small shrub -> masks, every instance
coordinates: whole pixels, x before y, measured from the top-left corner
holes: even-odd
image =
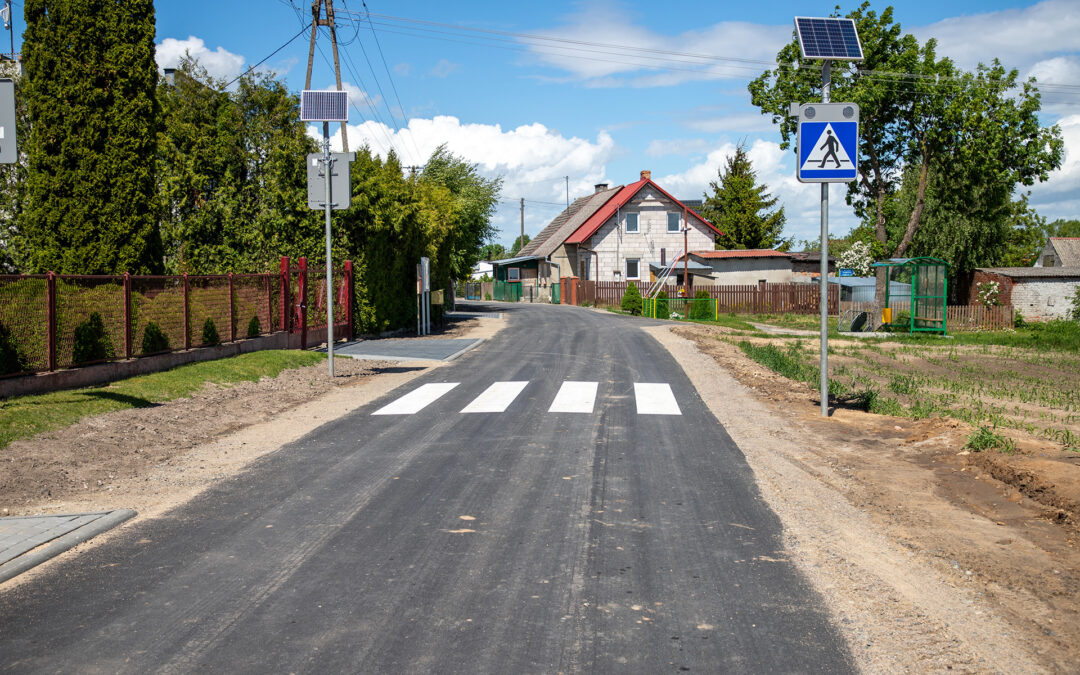
[[[1080,322],[1080,285],[1078,285],[1071,299],[1071,308],[1070,317],[1072,321]]]
[[[220,343],[220,338],[213,319],[208,317],[204,323],[202,333],[202,346],[212,346]]]
[[[253,315],[248,324],[247,331],[247,338],[253,338],[258,337],[261,333],[261,323],[257,315]]]
[[[714,317],[712,301],[708,294],[705,290],[698,290],[695,294],[690,317],[691,319],[700,320],[712,320]]]
[[[656,298],[656,316],[660,318],[670,317],[671,313],[669,307],[667,290],[661,290]]]
[[[621,300],[621,309],[635,316],[642,315],[642,297],[635,283],[629,282]]]
[[[75,364],[79,364],[110,359],[114,357],[115,353],[111,340],[106,330],[101,315],[97,312],[93,312],[87,320],[77,325],[74,331],[74,345],[72,359]]]
[[[1009,454],[1015,452],[1015,443],[1010,439],[998,433],[992,428],[980,426],[978,430],[974,431],[970,436],[964,448],[974,452],[980,452],[988,450],[996,449]]]
[[[1028,325],[1023,315],[1019,310],[1015,310],[1014,315],[1013,324],[1013,328],[1018,329],[1023,329]]]
[[[141,346],[141,354],[152,354],[166,351],[170,349],[170,343],[168,337],[155,322],[148,322],[144,329]]]
[[[22,372],[30,369],[24,355],[20,353],[16,340],[7,327],[0,323],[0,374],[9,374]]]
[[[492,296],[490,292],[485,292],[484,297],[485,301],[490,301],[492,300]]]

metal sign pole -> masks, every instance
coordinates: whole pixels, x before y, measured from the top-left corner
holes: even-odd
[[[820,383],[821,417],[828,417],[828,254],[828,223],[829,201],[829,183],[824,181],[821,185],[821,226],[820,294]],[[831,79],[831,60],[823,60],[822,81],[823,103],[828,103],[830,99]]]
[[[327,348],[329,372],[330,377],[334,378],[334,354],[333,349],[334,337],[333,295],[331,244],[331,220],[332,200],[331,179],[333,159],[330,152],[329,122],[323,121],[323,141],[324,151],[323,155],[325,188],[325,255],[327,326]]]

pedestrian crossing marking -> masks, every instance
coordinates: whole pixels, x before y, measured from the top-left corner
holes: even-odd
[[[467,406],[460,411],[463,413],[495,413],[504,412],[526,386],[529,381],[505,381],[495,383],[490,386]]]
[[[638,414],[661,415],[681,415],[681,411],[674,395],[669,385],[665,383],[634,383],[636,405]]]
[[[419,412],[461,384],[456,382],[424,384],[375,411],[371,415],[410,415]],[[594,412],[599,382],[563,381],[548,410],[553,413],[579,413],[590,414]],[[682,415],[681,410],[669,383],[634,383],[634,395],[637,415]],[[500,381],[492,384],[462,409],[460,413],[504,413],[527,386],[529,381]]]
[[[593,413],[598,386],[598,382],[565,381],[562,385],[550,407],[548,412],[585,413]]]
[[[455,388],[460,383],[433,383],[425,384],[374,412],[373,415],[403,415],[414,414]]]

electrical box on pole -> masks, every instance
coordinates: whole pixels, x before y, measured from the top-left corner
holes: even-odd
[[[348,209],[351,201],[350,169],[351,163],[355,157],[354,153],[331,153],[331,193],[333,197],[331,208],[337,210]],[[325,201],[324,162],[324,153],[309,153],[307,157],[307,185],[308,207],[313,210],[323,210]]]
[[[14,80],[5,78],[0,80],[0,164],[15,164],[18,160],[18,153],[16,139],[16,114]]]

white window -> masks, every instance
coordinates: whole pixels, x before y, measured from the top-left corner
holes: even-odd
[[[628,259],[626,261],[626,279],[639,279],[639,259]]]
[[[667,215],[667,230],[669,233],[680,232],[680,226],[681,214],[668,212]]]
[[[508,281],[520,281],[520,268],[508,268],[507,273],[507,277]]]
[[[637,213],[627,213],[625,217],[626,219],[626,232],[631,233],[635,233],[639,232],[639,222]]]

